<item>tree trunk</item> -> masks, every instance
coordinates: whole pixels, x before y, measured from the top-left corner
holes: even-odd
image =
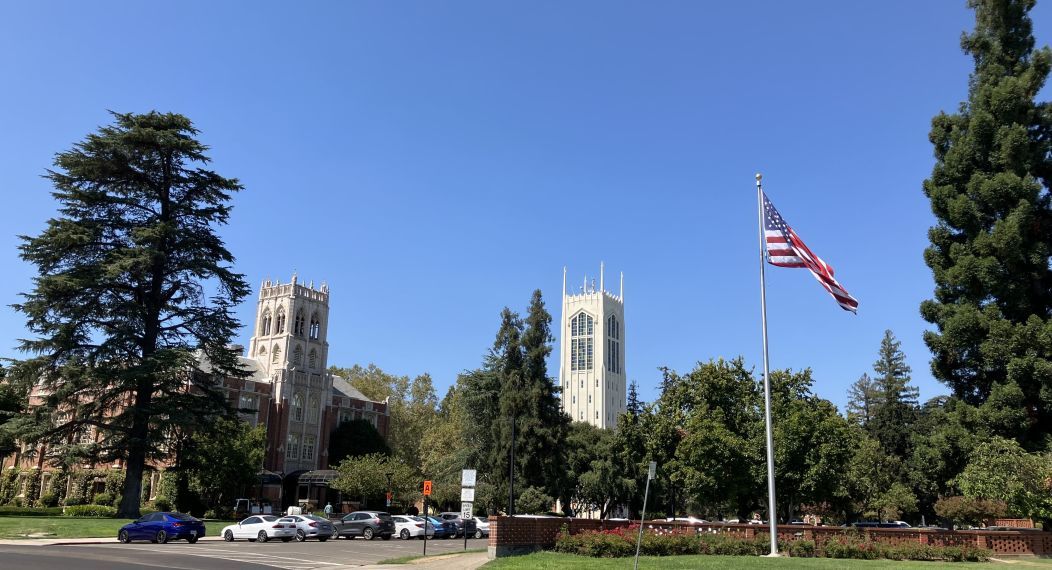
[[[117,515],[120,518],[138,518],[140,514],[142,476],[144,471],[147,448],[149,421],[149,416],[144,410],[148,410],[152,399],[152,386],[148,380],[140,380],[132,410],[133,418],[130,434],[128,455],[123,492]]]

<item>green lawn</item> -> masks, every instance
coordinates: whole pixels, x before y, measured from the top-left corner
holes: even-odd
[[[880,569],[884,568],[938,570],[952,568],[956,570],[971,568],[991,568],[992,563],[953,563],[931,562],[870,561],[814,558],[778,558],[719,556],[694,556],[640,557],[639,568],[669,570],[681,569],[750,568],[822,569]],[[488,570],[564,569],[583,570],[606,570],[629,569],[633,568],[633,558],[608,559],[581,557],[576,555],[543,552],[524,556],[509,557],[491,561],[482,567]]]
[[[130,521],[123,519],[75,518],[71,517],[46,517],[33,516],[29,517],[0,517],[0,539],[27,538],[83,538],[116,537],[119,528]]]

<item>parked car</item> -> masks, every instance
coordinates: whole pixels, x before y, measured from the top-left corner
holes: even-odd
[[[473,536],[475,532],[475,526],[473,518],[470,518],[466,520],[461,517],[461,513],[457,512],[441,512],[437,517],[447,521],[453,522],[456,528],[456,537],[463,537],[465,533],[469,536]]]
[[[872,521],[859,521],[849,525],[858,528],[912,528],[909,524],[903,521],[890,521],[886,522]]]
[[[335,528],[332,523],[328,519],[315,515],[292,515],[286,518],[289,518],[296,522],[296,532],[295,536],[296,540],[302,542],[310,538],[315,538],[321,542],[323,542],[334,536]]]
[[[156,512],[144,516],[121,527],[118,533],[118,540],[122,543],[128,543],[134,540],[148,540],[154,543],[164,544],[171,540],[180,540],[184,539],[191,544],[196,543],[200,537],[205,536],[205,524],[200,520],[186,514],[175,512]]]
[[[357,511],[349,514],[334,523],[337,538],[342,537],[352,539],[357,536],[361,536],[368,541],[379,535],[383,540],[389,540],[395,532],[395,525],[391,515],[382,511]]]
[[[474,534],[475,538],[481,538],[489,536],[489,523],[487,517],[478,517],[474,517],[476,529]]]
[[[395,524],[396,533],[401,539],[405,540],[412,538],[420,537],[425,535],[425,528],[424,519],[419,517],[407,515],[393,515],[392,518]],[[434,536],[435,530],[432,525],[428,524],[426,530],[427,536]]]
[[[279,539],[284,542],[290,542],[296,535],[296,521],[288,517],[279,518],[273,515],[253,515],[235,524],[224,527],[220,535],[228,542],[238,539],[246,539],[250,541],[265,542],[271,539]]]
[[[456,536],[456,526],[452,521],[448,521],[435,517],[431,516],[427,517],[429,525],[435,526],[435,532],[434,539],[443,538],[448,539]]]
[[[666,522],[683,522],[693,524],[707,524],[709,521],[691,516],[686,517],[671,517],[665,518]]]

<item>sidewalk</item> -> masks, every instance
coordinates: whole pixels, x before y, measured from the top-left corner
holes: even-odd
[[[487,552],[473,552],[464,554],[460,553],[427,557],[418,559],[405,564],[382,564],[359,566],[347,566],[347,568],[378,570],[408,569],[417,570],[475,570],[490,561]],[[331,570],[340,570],[338,567]]]

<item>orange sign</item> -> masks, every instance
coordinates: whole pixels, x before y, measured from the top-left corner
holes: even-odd
[[[424,480],[423,490],[423,494],[426,496],[430,496],[432,491],[432,483],[430,480],[426,480],[425,482]]]

